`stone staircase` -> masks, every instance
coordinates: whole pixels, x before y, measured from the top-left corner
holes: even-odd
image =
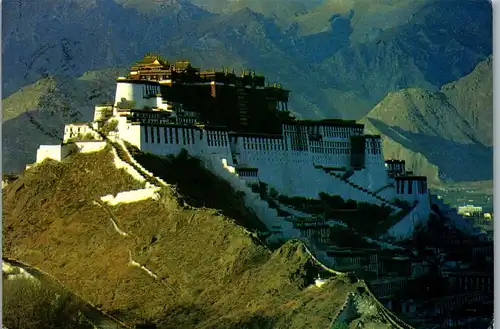
[[[356,172],[354,170],[350,170],[346,172],[342,175],[341,180],[346,181]]]
[[[394,183],[388,183],[388,184],[374,191],[372,191],[372,193],[377,194],[378,194],[382,191],[386,189],[386,188],[395,187]]]
[[[373,197],[382,202],[387,204],[391,206],[397,210],[401,210],[401,207],[395,203],[379,196],[378,194],[382,189],[388,187],[385,186],[377,192],[373,192],[347,179],[354,174],[354,171],[350,171],[344,174],[336,173],[333,169],[324,167],[320,165],[315,165],[314,168],[323,170],[327,174],[334,177],[364,193]]]
[[[383,305],[376,297],[369,288],[364,281],[365,280],[361,280],[361,282],[363,286],[368,293],[370,295],[371,299],[375,301],[378,312],[382,315],[383,318],[396,328],[401,329],[415,329],[415,328],[405,322],[398,317]]]
[[[126,159],[130,160],[130,162],[126,162],[138,170],[138,172],[146,177],[148,182],[154,182],[153,185],[158,186],[168,187],[173,196],[179,201],[179,203],[186,207],[190,207],[185,201],[178,191],[171,185],[159,177],[156,176],[141,165],[133,156],[127,145],[123,140],[117,139],[116,143],[123,152]]]
[[[227,159],[205,157],[202,162],[207,169],[222,179],[226,180],[231,185],[235,191],[243,192],[245,204],[249,210],[255,214],[265,225],[272,234],[271,237],[281,236],[285,239],[296,238],[300,237],[301,232],[293,227],[293,224],[287,218],[279,216],[276,209],[271,208],[267,202],[267,201],[262,200],[260,194],[252,191],[245,180],[239,177],[235,170],[235,168],[227,164]]]
[[[340,317],[349,305],[351,304],[354,293],[352,292],[350,292],[347,297],[343,304],[336,313],[332,320],[330,326],[329,325],[328,329],[334,328],[334,327],[336,323],[339,319]]]
[[[115,150],[119,158],[131,166],[147,180],[145,181],[153,185],[159,184],[158,183],[158,182],[154,176],[153,177],[149,175],[145,172],[138,166],[133,163],[132,159],[123,148],[120,144],[116,142],[112,142],[108,140]]]
[[[105,141],[112,146],[120,160],[126,163],[136,170],[145,180],[149,184],[157,186],[164,186],[169,185],[162,180],[156,177],[150,172],[141,166],[133,157],[127,148],[124,142],[122,141],[114,135],[113,136],[104,134],[97,130],[92,127],[89,128],[96,133]]]
[[[431,195],[431,204],[436,205],[444,216],[448,217],[450,221],[453,225],[455,227],[461,231],[466,234],[473,235],[479,235],[479,230],[475,229],[470,221],[459,214],[457,209],[452,207],[441,199],[437,198],[435,195]]]

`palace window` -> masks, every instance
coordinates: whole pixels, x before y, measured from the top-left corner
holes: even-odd
[[[148,126],[144,126],[145,138],[145,143],[148,143]]]

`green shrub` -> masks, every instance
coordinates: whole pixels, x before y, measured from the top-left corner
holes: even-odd
[[[90,133],[87,133],[84,135],[82,137],[83,140],[95,140],[94,134],[93,134],[89,132]]]
[[[115,120],[111,120],[107,122],[101,127],[100,132],[105,135],[107,135],[112,131],[117,131],[118,125],[118,121]]]
[[[119,103],[117,103],[117,107],[120,109],[133,109],[135,107],[136,103],[135,101],[129,101],[124,98],[123,97]]]
[[[342,321],[338,322],[335,322],[330,329],[349,329],[349,328],[348,324]]]

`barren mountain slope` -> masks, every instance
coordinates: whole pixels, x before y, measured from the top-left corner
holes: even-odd
[[[412,88],[390,93],[362,120],[366,125],[366,131],[382,135],[383,139],[384,154],[386,158],[401,158],[406,160],[408,166],[418,173],[429,176],[431,182],[437,183],[441,180],[463,181],[492,179],[492,123],[493,119],[492,100],[492,80],[491,57],[479,64],[473,72],[461,79],[443,87],[441,91],[435,92],[423,89]]]
[[[334,278],[321,289],[309,286],[318,272],[300,242],[289,242],[273,253],[255,240],[244,228],[213,210],[202,208],[180,208],[167,189],[163,190],[161,199],[109,207],[120,229],[131,236],[123,237],[114,229],[108,212],[92,202],[102,196],[140,187],[124,171],[114,169],[111,152],[107,149],[98,153],[72,155],[61,163],[47,161],[27,171],[17,180],[7,186],[3,192],[3,248],[5,256],[19,259],[42,269],[54,276],[86,299],[130,323],[153,321],[162,328],[327,328],[350,292],[357,292],[358,283],[353,284],[345,277]],[[378,328],[389,328],[379,316],[372,314],[366,321],[375,323]],[[141,269],[129,265],[131,258],[156,274],[156,280]]]
[[[489,57],[477,65],[473,72],[458,80],[442,87],[441,91],[447,96],[449,103],[453,105],[464,119],[468,122],[473,129],[474,137],[481,143],[487,146],[493,146],[493,79],[492,56]]]
[[[171,59],[188,58],[197,66],[208,68],[233,67],[238,71],[242,66],[262,72],[270,82],[278,81],[293,91],[290,107],[305,117],[338,117],[359,119],[389,92],[411,87],[436,89],[469,73],[477,63],[492,54],[491,35],[492,16],[491,3],[486,0],[389,0],[377,1],[361,0],[295,1],[273,0],[209,1],[192,0],[140,0],[30,1],[4,0],[1,5],[6,18],[2,30],[4,73],[3,94],[7,96],[24,86],[40,79],[45,74],[77,77],[87,71],[111,67],[127,67],[146,52],[157,51]],[[227,7],[213,6],[226,3]]]

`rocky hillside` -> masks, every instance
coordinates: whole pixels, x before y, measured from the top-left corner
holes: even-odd
[[[442,87],[440,91],[434,92],[426,89],[410,88],[391,93],[381,102],[362,120],[366,125],[366,129],[370,132],[382,135],[385,158],[401,158],[406,160],[408,166],[420,174],[427,175],[433,183],[450,180],[455,181],[487,180],[492,178],[493,164],[492,133],[493,110],[492,97],[492,61],[490,57],[478,65],[471,74]]]
[[[98,153],[72,155],[61,163],[48,160],[27,171],[3,190],[3,256],[18,259],[37,267],[55,277],[86,300],[130,324],[152,322],[162,328],[329,328],[350,294],[363,294],[362,283],[354,283],[344,276],[333,276],[321,289],[311,285],[319,269],[305,251],[302,243],[290,241],[273,252],[237,223],[241,218],[230,219],[211,209],[204,208],[180,207],[168,189],[161,190],[161,199],[109,206],[94,204],[101,196],[142,187],[124,171],[115,169],[109,148]],[[375,312],[375,306],[356,313],[352,321],[368,323],[373,328],[391,328],[386,315]],[[364,294],[373,305],[377,305],[372,296]]]

